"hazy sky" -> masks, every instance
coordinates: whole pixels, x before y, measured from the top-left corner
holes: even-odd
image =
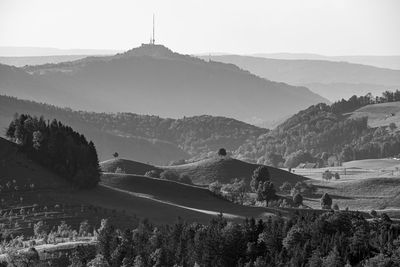
[[[303,52],[336,55],[364,54],[383,55],[400,54],[400,0],[262,0],[258,1],[252,0],[241,1],[229,0],[162,0],[156,1],[112,0],[106,1],[90,0],[0,0],[0,46],[29,46],[67,48],[126,49],[138,46],[143,42],[148,42],[151,33],[152,13],[156,14],[156,42],[161,43],[178,52],[184,53],[225,52],[241,54],[285,52]]]

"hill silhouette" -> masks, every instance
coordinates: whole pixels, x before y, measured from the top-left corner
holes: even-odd
[[[144,45],[114,56],[92,57],[56,64],[48,64],[36,66],[29,66],[19,70],[18,76],[2,75],[2,81],[0,87],[6,87],[12,83],[29,83],[33,79],[37,79],[41,86],[21,87],[18,95],[13,93],[13,89],[6,89],[7,94],[23,98],[25,92],[32,100],[43,101],[60,106],[67,106],[76,109],[106,112],[115,112],[126,111],[147,114],[151,113],[166,117],[178,118],[183,115],[192,116],[203,114],[223,116],[250,122],[257,118],[263,120],[273,120],[293,113],[312,104],[327,101],[304,87],[297,87],[260,78],[231,64],[227,64],[216,62],[209,62],[193,57],[176,53],[161,45]],[[54,90],[62,92],[61,97],[51,94]],[[40,94],[35,93],[40,89]]]
[[[226,63],[234,64],[257,75],[264,78],[283,82],[295,85],[304,86],[310,89],[314,92],[333,101],[338,100],[342,98],[346,99],[353,95],[364,95],[370,92],[375,95],[380,93],[385,90],[394,90],[399,88],[400,84],[400,70],[396,70],[381,68],[365,65],[343,62],[337,62],[325,60],[316,60],[294,59],[290,60],[259,57],[231,55],[223,55],[221,56],[201,57],[204,58],[210,58],[213,60]]]
[[[130,158],[144,162],[152,162],[158,164],[166,164],[172,161],[212,153],[221,147],[234,151],[247,139],[268,131],[233,119],[222,117],[204,116],[186,117],[179,119],[166,119],[155,116],[126,113],[109,114],[78,111],[33,102],[0,95],[0,134],[5,135],[4,129],[9,125],[15,113],[26,113],[38,116],[42,116],[46,119],[50,120],[54,118],[66,123],[86,136],[95,143],[100,160],[108,159],[116,150],[121,157]]]

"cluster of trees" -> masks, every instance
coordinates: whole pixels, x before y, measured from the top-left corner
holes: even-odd
[[[256,193],[256,200],[261,202],[265,201],[267,206],[269,202],[270,201],[276,199],[277,199],[276,191],[274,187],[274,185],[270,179],[270,174],[267,166],[260,166],[254,170],[250,184],[252,191]]]
[[[192,180],[191,179],[188,175],[184,174],[180,174],[175,171],[171,170],[163,170],[165,171],[159,170],[152,170],[145,173],[145,176],[154,178],[158,178],[172,181],[184,183],[188,184],[192,184]]]
[[[334,173],[328,170],[327,170],[322,173],[322,179],[329,181],[333,178],[335,178],[335,180],[339,180],[340,178],[340,174],[337,172]]]
[[[264,220],[247,219],[242,223],[229,222],[221,217],[214,219],[207,225],[196,223],[189,224],[179,220],[174,225],[155,226],[145,220],[136,229],[122,231],[114,228],[107,220],[103,221],[98,232],[98,243],[96,256],[91,253],[83,253],[80,247],[80,253],[74,253],[69,260],[78,266],[243,266],[249,267],[274,266],[296,266],[325,267],[364,266],[368,267],[379,266],[400,266],[400,225],[394,222],[385,214],[368,222],[361,213],[342,211],[330,211],[320,215],[312,214],[305,216],[294,216],[288,219],[284,219],[278,216]]]
[[[400,90],[393,91],[387,91],[383,92],[381,96],[377,96],[375,97],[370,93],[364,96],[358,96],[354,95],[347,100],[343,99],[332,104],[331,106],[332,112],[337,114],[341,114],[354,111],[357,109],[367,105],[380,103],[384,103],[400,101]]]
[[[236,178],[232,183],[222,184],[221,183],[217,181],[210,184],[209,185],[209,190],[216,195],[221,196],[229,200],[230,201],[235,202],[239,204],[244,205],[245,203],[248,199],[248,194],[249,190],[248,186],[245,182],[244,179],[240,179]]]
[[[27,154],[31,159],[52,170],[64,178],[78,188],[90,188],[96,186],[99,181],[100,173],[98,158],[95,146],[92,141],[88,142],[84,136],[76,132],[70,127],[64,125],[60,122],[56,120],[46,122],[43,117],[39,118],[24,114],[20,115],[16,114],[6,131],[6,136],[12,141],[18,144],[20,150]]]
[[[260,164],[266,164],[278,167],[286,167],[290,168],[297,167],[300,163],[313,162],[320,166],[337,165],[344,161],[372,158],[379,158],[397,156],[400,150],[400,136],[394,131],[397,126],[393,124],[388,127],[369,128],[367,117],[351,119],[345,114],[356,109],[377,101],[370,95],[359,97],[354,96],[347,100],[342,100],[330,105],[321,103],[310,107],[296,114],[275,129],[256,138],[250,139],[237,150],[235,154],[238,158],[254,161]],[[392,92],[384,92],[379,102],[399,101],[400,91]]]

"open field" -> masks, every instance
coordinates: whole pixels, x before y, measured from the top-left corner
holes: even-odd
[[[347,207],[352,210],[367,211],[374,209],[382,212],[386,212],[395,217],[400,217],[400,201],[396,199],[400,198],[400,171],[395,168],[399,166],[400,161],[393,159],[368,159],[342,163],[343,167],[334,167],[315,169],[293,169],[296,173],[310,178],[309,183],[314,184],[317,188],[317,192],[312,196],[306,196],[304,203],[314,209],[320,208],[320,198],[326,191],[333,199],[333,203],[337,203],[342,210]],[[322,179],[322,173],[327,170],[340,173],[340,180],[334,180],[326,181]]]
[[[352,113],[351,118],[355,118],[368,117],[368,126],[373,127],[387,126],[391,123],[395,123],[398,126],[400,126],[400,102],[388,102],[390,103],[385,103],[369,105],[361,108],[357,110]]]
[[[400,175],[399,168],[400,170],[400,160],[396,159],[388,158],[386,159],[369,159],[344,162],[342,166],[336,167],[329,167],[312,169],[294,168],[293,167],[292,171],[299,175],[309,178],[314,179],[321,179],[324,171],[328,170],[334,173],[339,173],[341,178],[352,179],[357,179],[380,177],[395,177]]]

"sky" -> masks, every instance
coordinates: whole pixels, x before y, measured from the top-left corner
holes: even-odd
[[[332,56],[345,55],[400,55],[400,0],[248,0],[244,1],[228,0],[108,0],[0,0],[0,46],[52,47],[66,49],[104,49],[127,50],[149,41],[152,28],[152,14],[156,16],[156,43],[161,43],[177,52],[189,54],[217,52],[240,54],[289,52],[290,53],[314,53]]]

